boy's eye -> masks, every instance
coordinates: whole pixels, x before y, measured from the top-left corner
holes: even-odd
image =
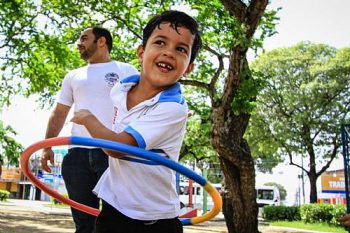
[[[156,42],[155,40],[155,44],[160,45],[164,45],[165,43],[165,42],[161,40],[157,40]]]
[[[177,50],[182,53],[186,53],[187,55],[187,50],[186,49],[182,47],[178,47]]]

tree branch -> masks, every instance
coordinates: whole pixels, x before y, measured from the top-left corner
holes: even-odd
[[[246,17],[244,23],[249,26],[247,31],[246,33],[246,37],[249,39],[251,39],[259,24],[259,22],[268,4],[268,0],[252,0],[247,10]]]
[[[209,91],[210,93],[210,89],[209,84],[206,84],[206,83],[194,80],[186,80],[182,79],[178,81],[180,82],[180,83],[184,85],[189,85],[198,87],[203,88]]]
[[[331,155],[331,157],[329,161],[328,160],[325,166],[324,166],[316,173],[317,177],[321,175],[321,174],[327,170],[334,159],[337,153],[337,151],[339,147],[339,144],[338,146],[337,141],[338,135],[336,135],[333,139],[333,149]]]
[[[224,64],[223,59],[225,56],[220,54],[211,48],[207,45],[204,45],[204,49],[205,49],[213,54],[217,57],[219,64],[219,66],[210,82],[209,87],[209,94],[212,100],[214,100],[214,98],[216,95],[216,90],[215,86],[217,82],[218,78],[219,80],[220,75],[224,68]]]
[[[242,1],[236,0],[221,0],[221,1],[225,7],[230,13],[232,15],[236,17],[240,22],[244,22],[245,14],[246,16],[247,7]]]

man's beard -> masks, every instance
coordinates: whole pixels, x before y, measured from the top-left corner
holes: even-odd
[[[95,53],[97,49],[97,47],[95,43],[91,45],[84,50],[80,55],[83,60],[88,61]]]

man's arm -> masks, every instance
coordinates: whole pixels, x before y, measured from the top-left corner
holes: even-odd
[[[50,116],[49,119],[46,131],[45,139],[55,137],[57,137],[62,129],[67,117],[70,107],[65,105],[61,104],[58,103],[53,111]],[[52,166],[54,163],[54,154],[50,146],[49,148],[44,148],[42,154],[41,159],[41,163],[42,169],[48,172],[52,172],[48,165],[48,161],[49,159]]]

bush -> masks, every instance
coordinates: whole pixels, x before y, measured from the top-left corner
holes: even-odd
[[[10,194],[11,193],[5,190],[0,190],[0,201],[5,201],[9,198]]]
[[[263,206],[263,216],[266,220],[271,221],[296,221],[301,220],[305,223],[325,223],[329,225],[338,226],[344,225],[338,221],[339,218],[346,214],[346,205],[318,204],[305,204],[299,207],[273,206]]]
[[[330,224],[333,217],[332,213],[334,209],[334,205],[328,204],[305,204],[300,207],[300,213],[302,221],[306,223],[315,223],[319,222],[322,223],[322,222]]]
[[[300,220],[300,218],[299,207],[291,206],[293,207],[281,206],[264,206],[263,209],[263,218],[269,221],[295,221]]]
[[[342,226],[343,224],[338,221],[339,218],[343,216],[346,212],[346,206],[344,205],[322,204],[306,204],[302,206],[301,205],[300,212],[302,220],[306,223],[326,223],[330,225],[337,226]]]
[[[342,225],[344,224],[339,222],[339,218],[343,217],[346,213],[346,205],[335,205],[333,210],[332,212],[332,216],[333,216],[330,223],[333,225],[338,226],[344,226]]]

